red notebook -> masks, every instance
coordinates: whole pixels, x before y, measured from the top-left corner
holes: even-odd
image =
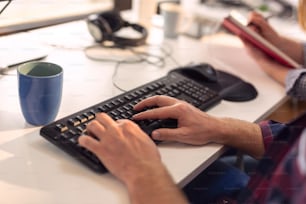
[[[280,63],[291,68],[296,68],[300,65],[283,52],[269,42],[257,33],[251,29],[239,22],[234,16],[235,15],[230,15],[224,19],[222,23],[222,26],[227,29],[227,30],[240,37],[247,40],[255,46],[260,49],[268,55],[276,60]]]

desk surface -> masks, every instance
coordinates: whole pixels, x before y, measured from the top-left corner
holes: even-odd
[[[12,69],[6,76],[0,76],[0,193],[0,203],[46,204],[75,203],[109,203],[116,204],[129,203],[128,195],[124,186],[110,174],[96,174],[42,138],[39,134],[40,127],[34,127],[25,123],[19,106],[17,88],[16,70]],[[258,97],[253,101],[237,103],[223,101],[217,106],[207,112],[211,114],[222,117],[234,117],[249,121],[256,121],[279,104],[285,95],[284,88],[272,80],[256,66],[254,62],[246,54],[239,40],[228,36],[218,37],[202,42],[182,36],[175,40],[164,40],[160,30],[152,28],[149,42],[172,49],[172,56],[181,66],[191,62],[209,62],[217,68],[233,73],[254,84],[259,92]],[[115,68],[114,63],[89,60],[84,54],[83,47],[92,44],[92,40],[88,34],[85,22],[76,22],[68,24],[26,33],[32,38],[53,46],[46,60],[61,65],[64,69],[64,85],[63,96],[58,118],[65,116],[119,94],[121,92],[113,86],[111,79]],[[162,159],[176,182],[182,187],[221,154],[223,150],[223,146],[212,144],[201,147],[172,143],[158,145]],[[166,67],[160,68],[144,63],[121,66],[115,78],[117,85],[127,90],[165,75],[171,69],[178,66],[171,58],[166,58]],[[149,46],[148,50],[154,48]]]

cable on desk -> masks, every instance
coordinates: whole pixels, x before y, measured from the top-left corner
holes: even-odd
[[[138,51],[138,49],[136,48],[130,48],[129,47],[130,51],[144,59],[144,61],[148,63],[149,64],[160,67],[164,67],[165,65],[165,61],[168,57],[169,58],[178,66],[179,66],[179,64],[172,56],[172,49],[170,46],[166,45],[169,48],[165,49],[163,46],[150,44],[147,44],[141,47],[158,48],[163,54],[163,56],[156,55],[149,52]],[[150,59],[156,59],[156,61],[152,60]]]
[[[172,50],[170,46],[168,46],[168,49],[158,45],[153,45],[147,44],[147,45],[136,48],[128,48],[106,47],[101,47],[101,45],[96,45],[85,48],[84,51],[85,55],[90,59],[97,61],[110,62],[114,62],[115,64],[115,68],[112,77],[112,83],[114,87],[123,92],[127,92],[126,91],[116,84],[116,80],[115,79],[118,73],[119,68],[121,64],[131,64],[142,63],[144,62],[157,67],[160,68],[164,67],[166,63],[165,61],[168,57],[169,58],[179,67],[179,63],[172,57]],[[115,59],[112,55],[112,58],[107,58],[103,56],[102,57],[98,57],[90,54],[91,49],[97,49],[95,48],[101,49],[99,48],[110,49],[118,49],[121,51],[126,51],[130,52],[131,56],[123,59]],[[144,48],[142,47],[157,48],[164,54],[162,55],[153,54],[148,51],[143,51],[139,49]]]
[[[116,62],[114,71],[112,77],[112,83],[114,87],[123,92],[124,92],[128,91],[121,88],[121,87],[116,84],[115,79],[116,76],[119,68],[120,64],[124,62],[122,61],[123,62],[117,61],[119,62]]]
[[[120,62],[122,63],[127,62],[131,63],[132,62],[137,63],[142,62],[146,62],[149,64],[159,67],[165,66],[165,59],[170,58],[178,66],[178,62],[172,57],[172,50],[170,46],[166,46],[169,48],[165,48],[159,45],[147,44],[142,46],[136,47],[132,47],[120,48],[111,46],[109,47],[102,46],[100,45],[95,45],[87,47],[84,50],[85,55],[90,59],[97,61],[112,62]],[[140,49],[146,48],[150,49],[154,48],[158,48],[158,51],[162,53],[161,55],[152,53],[152,51],[144,51]],[[99,54],[95,54],[96,51]]]

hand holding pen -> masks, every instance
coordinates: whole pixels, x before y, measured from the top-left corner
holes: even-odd
[[[266,17],[264,17],[260,14],[256,12],[251,12],[249,16],[249,21],[248,26],[252,29],[254,30],[267,40],[273,44],[275,45],[279,43],[280,38],[279,34],[275,31],[271,25],[269,24],[268,19],[269,19],[275,16],[274,15],[270,15]]]
[[[264,17],[262,15],[263,20],[264,19],[267,23],[269,19],[275,16],[276,15],[271,14],[271,15]],[[252,21],[248,21],[250,22],[246,25],[249,26],[254,26],[259,28],[261,28],[256,25],[258,24],[256,24]]]
[[[263,17],[262,15],[261,15],[255,12],[251,12],[249,16],[249,27],[253,29],[264,38],[269,42],[286,54],[296,62],[301,64],[303,61],[303,57],[302,53],[303,48],[302,44],[298,41],[289,38],[280,34],[271,26],[267,20],[268,19],[269,19],[274,16]]]

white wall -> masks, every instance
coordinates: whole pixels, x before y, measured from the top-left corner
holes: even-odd
[[[11,32],[15,30],[25,29],[29,26],[30,28],[34,27],[63,22],[70,20],[76,19],[79,17],[84,17],[92,13],[96,13],[111,9],[113,6],[113,0],[14,0],[8,7],[0,16],[0,34]]]

